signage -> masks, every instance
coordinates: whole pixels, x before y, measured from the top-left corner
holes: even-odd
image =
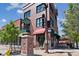
[[[49,34],[51,31],[51,29],[48,29]]]

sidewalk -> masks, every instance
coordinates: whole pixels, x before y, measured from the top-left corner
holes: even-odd
[[[45,53],[45,50],[40,50],[42,49],[36,50],[34,48],[34,55],[32,56],[79,56],[79,49],[55,49],[49,50],[49,53]],[[9,48],[9,46],[7,45],[0,45],[0,52],[1,54],[5,54],[7,48]],[[11,56],[23,56],[19,54],[15,55],[17,54]]]
[[[45,52],[45,50],[34,50],[34,54],[45,56],[79,56],[79,50],[75,49],[52,49],[54,50],[49,50],[49,53],[48,54],[43,52]]]
[[[8,48],[9,50],[10,46],[8,45],[0,45],[0,53],[1,55],[5,55],[5,54]],[[16,48],[16,50],[20,50],[21,49],[17,47],[19,46],[15,46]]]
[[[9,47],[9,45],[0,45],[0,54],[4,55],[6,51]]]

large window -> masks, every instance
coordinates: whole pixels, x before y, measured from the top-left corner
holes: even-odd
[[[45,5],[43,3],[39,5],[36,7],[36,13],[37,13],[41,12],[45,10]]]
[[[31,15],[31,11],[30,10],[24,13],[24,18],[30,17]]]
[[[44,27],[44,18],[43,20],[41,16],[40,18],[37,18],[36,21],[36,27]]]

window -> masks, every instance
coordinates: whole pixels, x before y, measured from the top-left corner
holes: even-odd
[[[38,34],[40,35],[36,35],[36,38],[38,39],[36,39],[39,43],[39,47],[43,47],[43,46],[45,39],[45,34]]]
[[[43,21],[42,17],[38,18],[36,20],[36,27],[43,27],[44,25],[44,19]]]
[[[31,15],[31,11],[30,10],[24,13],[24,18],[30,17]]]
[[[36,13],[37,13],[41,12],[45,10],[45,5],[43,3],[39,5],[36,7]]]

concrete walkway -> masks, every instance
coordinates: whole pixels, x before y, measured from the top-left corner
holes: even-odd
[[[0,53],[1,55],[5,55],[5,54],[8,48],[9,50],[10,46],[8,45],[0,45]],[[21,49],[17,47],[19,46],[16,46],[17,49],[15,49],[19,51]]]
[[[49,50],[49,53],[48,54],[43,52],[45,52],[45,50],[34,50],[34,54],[45,56],[79,56],[79,50],[75,49],[52,49],[54,50]]]
[[[55,49],[49,50],[49,53],[45,53],[45,50],[40,50],[42,49],[36,50],[34,48],[34,55],[32,56],[79,56],[79,49]],[[0,53],[4,55],[6,51],[9,47],[9,45],[0,45]],[[22,56],[20,55],[13,55],[16,56]]]
[[[0,45],[0,54],[4,55],[7,49],[9,49],[9,45]]]

